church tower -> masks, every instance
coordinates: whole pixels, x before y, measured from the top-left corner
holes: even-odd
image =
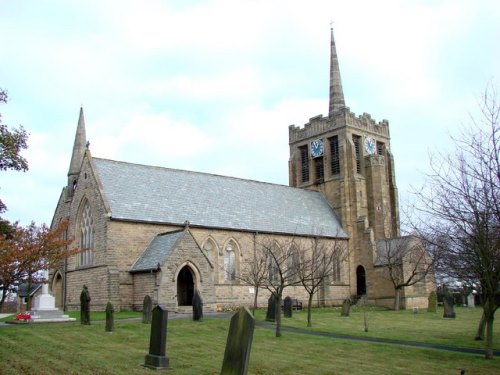
[[[345,104],[336,47],[332,28],[331,37],[329,110],[328,117],[318,116],[312,118],[301,128],[294,125],[289,126],[289,145],[290,149],[289,170],[289,185],[322,192],[341,219],[344,229],[349,233],[349,265],[349,280],[352,295],[367,295],[368,299],[380,297],[374,267],[375,255],[375,240],[399,237],[399,211],[393,159],[390,149],[389,125],[387,119],[377,123],[366,112],[357,117]]]
[[[78,177],[80,173],[81,167],[87,146],[85,124],[83,110],[83,108],[80,108],[79,118],[76,132],[75,137],[70,165],[68,172],[68,177],[67,194],[66,198],[68,199],[72,197],[77,185],[78,181]]]

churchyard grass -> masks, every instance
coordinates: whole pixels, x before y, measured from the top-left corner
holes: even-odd
[[[369,374],[373,375],[392,374],[459,374],[461,368],[466,369],[468,375],[500,373],[500,357],[487,362],[481,355],[463,354],[440,350],[414,348],[402,346],[336,339],[284,332],[282,338],[275,338],[273,330],[256,327],[250,359],[249,374]],[[149,348],[150,325],[142,324],[140,320],[115,320],[115,332],[105,333],[103,321],[95,320],[90,326],[83,326],[77,322],[70,323],[18,325],[0,328],[0,373],[7,375],[22,374],[145,374],[152,372],[141,367]],[[167,372],[172,375],[205,374],[220,374],[229,324],[229,320],[216,318],[206,318],[197,323],[189,319],[177,319],[168,321],[167,352],[172,370]],[[399,331],[399,338],[403,338],[415,329],[415,320],[407,319],[406,314],[415,319],[411,312],[369,311],[369,334],[382,331],[380,322],[386,322],[388,330]],[[340,310],[318,309],[313,312],[313,329],[332,330],[339,322]],[[413,339],[417,341],[427,341],[429,335],[435,339],[448,336],[451,321],[442,321],[431,330],[422,326],[432,324],[433,316],[425,317],[430,320],[422,320],[420,326],[424,333]],[[456,342],[466,341],[472,329],[469,325],[473,320],[459,319],[467,312],[457,309],[457,321],[462,329],[452,328],[452,335],[456,338],[455,330],[460,331],[464,337]],[[353,326],[342,326],[344,333],[364,335],[357,310],[350,317],[343,319]],[[282,322],[286,325],[296,325],[305,329],[305,310]],[[258,321],[265,315],[260,310],[257,315]],[[428,331],[437,331],[431,335]]]

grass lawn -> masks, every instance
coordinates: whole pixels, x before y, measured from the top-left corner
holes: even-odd
[[[459,374],[461,368],[466,369],[467,375],[478,374],[500,374],[500,357],[488,362],[482,356],[456,353],[440,350],[424,349],[311,336],[285,332],[281,338],[274,337],[274,331],[257,327],[254,333],[249,374],[385,374]],[[114,333],[104,333],[104,321],[96,321],[95,315],[91,326],[83,326],[78,323],[40,324],[19,325],[0,327],[0,374],[147,374],[152,372],[141,367],[149,347],[150,326],[142,324],[139,320],[116,320]],[[408,311],[367,311],[369,330],[366,334],[363,330],[364,311],[353,311],[350,318],[340,318],[340,311],[329,309],[316,309],[313,314],[313,330],[327,331],[429,342],[437,342],[472,347],[477,345],[471,338],[481,313],[480,309],[473,310],[457,309],[457,320],[442,320],[442,313],[430,314],[424,312],[414,315]],[[220,374],[229,321],[224,319],[206,318],[201,322],[194,322],[189,319],[179,319],[168,321],[167,353],[172,369],[167,374]],[[283,319],[283,324],[305,328],[306,311],[294,314],[293,319]],[[496,348],[500,333],[495,326]],[[258,310],[257,320],[263,319],[264,313]]]

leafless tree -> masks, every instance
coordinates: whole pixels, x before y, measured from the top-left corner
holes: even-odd
[[[296,277],[298,281],[305,289],[308,294],[307,315],[307,326],[312,327],[311,309],[312,305],[313,297],[326,282],[333,276],[340,276],[342,265],[347,257],[347,242],[334,239],[325,239],[313,238],[307,245],[298,243],[294,243],[291,247],[294,252],[292,259],[297,260],[293,262],[296,272]]]
[[[391,282],[394,288],[395,293],[394,304],[394,310],[399,310],[401,306],[401,295],[405,287],[411,286],[430,278],[434,281],[434,263],[438,259],[437,252],[428,252],[421,239],[413,235],[409,235],[397,238],[380,240],[376,241],[377,255],[376,264],[386,268],[388,278]]]
[[[484,318],[486,323],[485,357],[489,359],[493,358],[493,330],[494,314],[498,307],[500,275],[500,129],[499,121],[500,105],[495,89],[491,85],[486,88],[480,103],[481,115],[472,117],[472,126],[463,129],[458,137],[454,137],[455,151],[447,155],[440,154],[431,158],[431,172],[427,177],[426,185],[422,189],[415,192],[419,209],[422,216],[417,226],[421,233],[432,233],[432,237],[440,241],[434,241],[434,245],[442,248],[446,255],[439,264],[454,278],[477,282],[482,298]]]

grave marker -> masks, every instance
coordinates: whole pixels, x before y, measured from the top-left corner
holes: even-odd
[[[284,300],[284,305],[283,309],[284,313],[284,317],[291,318],[292,316],[292,301],[291,297],[287,296]]]
[[[198,290],[195,290],[192,301],[193,319],[195,321],[200,321],[203,317],[203,302]]]
[[[343,302],[342,306],[341,315],[343,317],[348,317],[350,316],[351,300],[348,298],[346,298]]]
[[[81,324],[86,325],[90,325],[90,301],[91,299],[86,285],[83,285],[82,291],[80,296],[80,300],[81,308],[80,310]]]
[[[158,370],[169,368],[169,360],[166,354],[166,337],[167,333],[168,311],[159,305],[152,310],[152,320],[149,353],[145,358],[145,362],[144,367]]]
[[[275,320],[276,310],[275,301],[275,297],[272,293],[268,300],[268,303],[266,315],[266,321],[274,322]]]
[[[244,307],[239,310],[231,319],[224,356],[223,366],[220,375],[245,375],[247,374],[255,322],[254,318],[248,308]]]
[[[112,304],[110,303],[112,302],[108,302],[106,306],[106,311],[105,309],[106,314],[106,318],[105,331],[108,332],[112,332],[114,328],[114,309]]]
[[[152,300],[150,296],[146,295],[143,300],[143,308],[142,323],[147,324],[151,324],[152,316]]]

